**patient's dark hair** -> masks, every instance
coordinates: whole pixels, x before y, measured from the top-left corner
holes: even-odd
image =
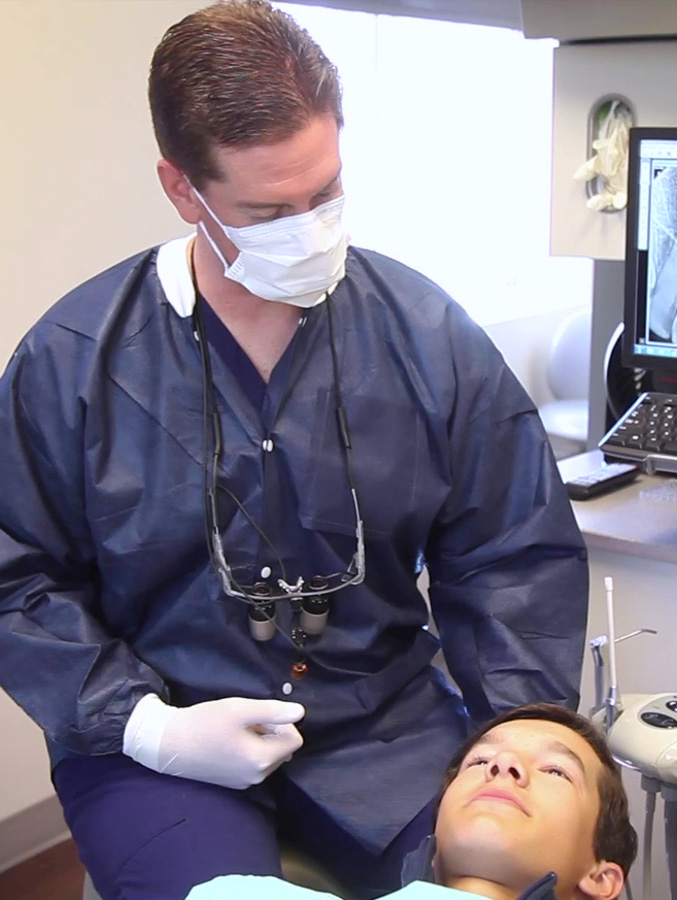
[[[591,747],[602,764],[602,769],[598,782],[600,809],[593,838],[593,849],[597,861],[604,860],[617,863],[621,867],[626,878],[637,853],[637,835],[630,822],[627,796],[621,780],[620,770],[613,758],[603,734],[585,717],[569,709],[548,703],[537,703],[518,707],[491,720],[463,744],[453,758],[446,773],[442,794],[458,774],[462,762],[481,737],[494,728],[508,722],[522,720],[542,720],[556,723],[568,728],[581,736]]]

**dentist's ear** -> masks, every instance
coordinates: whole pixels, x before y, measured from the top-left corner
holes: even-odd
[[[590,872],[581,879],[577,886],[581,896],[593,900],[616,900],[623,890],[625,878],[621,868],[617,863],[601,861],[596,863]]]
[[[157,164],[157,173],[162,187],[166,195],[175,208],[182,219],[192,225],[196,225],[202,216],[203,211],[187,178],[180,169],[168,160],[160,159]]]

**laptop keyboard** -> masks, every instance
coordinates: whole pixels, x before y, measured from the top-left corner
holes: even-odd
[[[607,456],[641,463],[648,473],[659,471],[677,473],[677,395],[649,392],[641,395],[638,399],[602,439],[598,446]]]

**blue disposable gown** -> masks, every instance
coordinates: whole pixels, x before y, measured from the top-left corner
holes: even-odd
[[[444,769],[467,726],[465,708],[475,721],[522,702],[544,699],[576,706],[586,620],[587,568],[584,548],[536,410],[490,341],[458,305],[422,275],[376,253],[350,249],[345,277],[331,297],[340,379],[353,446],[353,467],[366,535],[366,581],[335,595],[325,633],[309,640],[309,672],[288,698],[305,704],[304,747],[286,767],[287,775],[368,847],[384,847],[436,792]],[[264,644],[250,639],[246,605],[224,595],[207,556],[203,516],[203,404],[200,359],[191,321],[192,293],[182,241],[136,255],[80,286],[51,308],[22,341],[0,383],[0,684],[47,733],[54,760],[65,754],[120,753],[125,725],[137,700],[153,691],[179,707],[226,696],[286,699],[281,686],[290,680],[291,647],[284,635]],[[279,553],[288,579],[343,570],[355,552],[354,515],[334,411],[334,383],[325,303],[310,310],[267,385],[262,412],[257,411],[218,354],[212,353],[213,376],[225,444],[218,475],[274,546],[275,552],[223,489],[218,495],[225,552],[240,583],[254,583],[265,565],[280,573]],[[449,670],[463,694],[463,703],[430,665],[439,643],[427,629],[428,611],[415,583],[424,560],[430,573],[432,610]],[[291,611],[281,603],[277,621],[288,635]]]

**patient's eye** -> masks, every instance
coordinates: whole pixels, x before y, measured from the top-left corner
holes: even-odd
[[[464,768],[468,768],[472,766],[488,764],[488,757],[478,755],[467,758],[464,764]]]
[[[568,773],[562,768],[558,766],[553,765],[549,765],[542,770],[548,774],[552,774],[558,777],[560,777],[570,782],[573,780]]]

